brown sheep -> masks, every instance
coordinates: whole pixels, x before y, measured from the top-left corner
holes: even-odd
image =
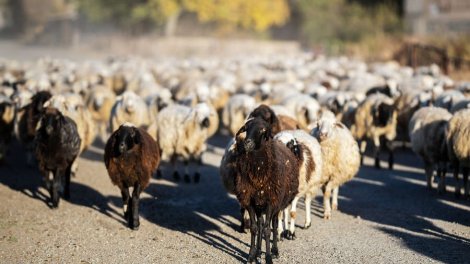
[[[277,228],[273,228],[273,246],[271,251],[270,244],[271,226],[278,227],[278,214],[290,204],[298,192],[299,167],[293,153],[283,144],[279,141],[274,140],[270,124],[260,118],[254,118],[247,121],[243,127],[238,131],[237,136],[245,132],[246,136],[243,142],[236,136],[237,144],[235,194],[241,206],[248,211],[250,218],[251,244],[248,260],[249,264],[256,260],[256,256],[261,253],[261,243],[263,236],[266,243],[266,263],[272,263],[272,258],[279,255],[277,244],[278,232]]]
[[[111,136],[108,140],[105,147],[104,159],[107,170],[113,184],[118,186],[121,191],[123,202],[124,216],[128,222],[128,226],[134,230],[138,230],[140,223],[139,224],[138,206],[140,193],[148,186],[151,176],[158,166],[160,162],[160,152],[156,141],[144,130],[128,123],[124,123]],[[130,200],[129,187],[133,187],[132,197]]]

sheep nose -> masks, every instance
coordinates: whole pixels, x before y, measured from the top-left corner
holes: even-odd
[[[47,125],[46,128],[46,132],[48,135],[52,134],[53,130],[54,130],[52,126],[51,125]]]
[[[126,150],[126,146],[125,143],[120,143],[119,145],[119,149],[121,153],[125,151]]]
[[[324,133],[320,132],[319,135],[320,140],[323,140],[327,138],[327,133]]]
[[[255,145],[254,141],[250,139],[246,139],[244,145],[246,151],[248,151],[248,152],[253,150],[255,146]]]

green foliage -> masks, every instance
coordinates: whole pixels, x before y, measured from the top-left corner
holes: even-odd
[[[346,43],[357,43],[371,36],[383,34],[393,34],[401,31],[401,20],[398,15],[395,8],[389,4],[382,4],[371,7],[365,7],[356,2],[352,2],[345,0],[299,0],[299,9],[302,15],[302,32],[306,41],[312,44],[322,45],[330,49],[341,49]]]

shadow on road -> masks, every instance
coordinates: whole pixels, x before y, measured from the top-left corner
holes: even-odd
[[[340,188],[340,195],[346,198],[339,201],[339,211],[354,216],[359,216],[363,219],[385,225],[377,228],[377,229],[402,240],[405,245],[416,252],[427,256],[438,261],[459,263],[468,262],[470,255],[468,250],[470,246],[470,239],[446,232],[431,221],[438,220],[460,224],[464,226],[470,226],[470,209],[468,201],[454,199],[453,194],[449,193],[442,195],[438,195],[436,189],[430,190],[426,188],[424,174],[400,170],[391,171],[384,169],[380,170],[367,166],[363,166],[357,178]],[[421,164],[417,157],[408,152],[398,156],[401,164]],[[447,183],[451,183],[453,179],[448,179]]]
[[[218,168],[205,165],[201,171],[201,182],[198,184],[191,183],[189,184],[180,182],[178,185],[168,185],[152,184],[144,191],[157,199],[145,198],[141,200],[141,215],[149,221],[159,226],[186,234],[231,256],[239,261],[246,261],[247,254],[231,241],[235,241],[240,244],[248,246],[245,242],[223,230],[217,222],[221,223],[235,229],[239,225],[228,218],[238,219],[239,206],[235,199],[230,199],[221,184],[218,174]]]

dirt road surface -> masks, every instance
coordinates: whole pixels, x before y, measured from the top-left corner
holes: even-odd
[[[61,200],[58,210],[50,209],[47,203],[49,195],[43,187],[41,177],[36,168],[27,168],[25,161],[25,154],[17,142],[13,144],[7,162],[0,167],[0,256],[1,263],[237,263],[245,261],[249,247],[249,235],[237,232],[239,209],[236,199],[227,195],[219,180],[218,168],[223,148],[229,138],[219,135],[210,140],[211,148],[203,157],[205,165],[202,171],[202,181],[198,184],[176,183],[171,180],[170,172],[164,167],[164,179],[154,179],[142,195],[140,208],[141,226],[137,232],[127,228],[123,219],[121,199],[119,189],[111,184],[102,161],[103,143],[98,143],[81,155],[78,175],[72,179],[70,201]],[[297,240],[280,242],[281,257],[275,263],[428,263],[433,262],[470,263],[470,201],[455,199],[452,193],[454,182],[449,174],[447,194],[439,196],[435,190],[427,191],[420,161],[409,151],[397,150],[398,163],[395,170],[378,170],[372,167],[372,160],[368,158],[356,178],[340,189],[339,211],[333,212],[332,220],[323,220],[320,194],[313,204],[312,228],[305,230],[297,228]],[[303,227],[304,209],[302,202],[298,211],[298,224]]]

